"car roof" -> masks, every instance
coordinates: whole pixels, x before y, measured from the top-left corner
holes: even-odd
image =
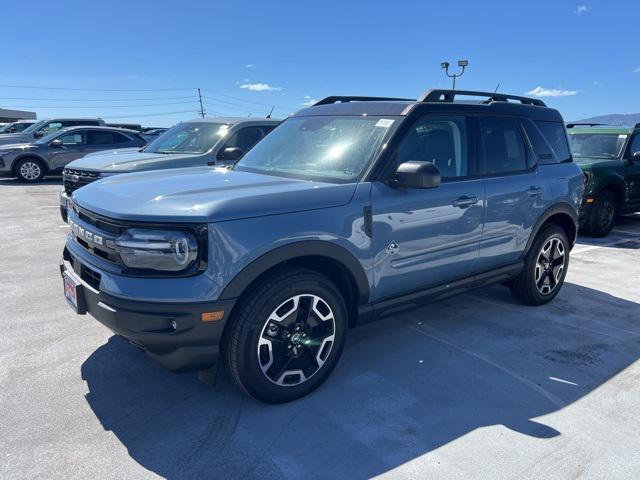
[[[551,121],[563,121],[559,111],[548,107],[541,101],[537,99],[499,93],[468,91],[440,90],[429,90],[415,100],[403,98],[349,97],[328,97],[312,106],[296,112],[293,116],[339,116],[343,115],[356,116],[372,115],[377,116],[407,116],[415,110],[427,108],[432,111],[445,113],[454,110],[477,113],[492,113],[518,115],[536,119]],[[463,96],[482,97],[480,101],[457,100],[456,95]]]
[[[221,123],[230,125],[234,125],[244,123],[265,124],[272,125],[270,124],[276,125],[283,120],[277,119],[267,118],[235,117],[206,117],[204,118],[197,118],[183,122],[184,123],[214,123],[218,124]]]
[[[63,128],[57,131],[59,132],[70,132],[75,130],[84,129],[98,130],[103,131],[113,131],[131,134],[139,134],[140,132],[136,130],[127,129],[118,127],[114,127],[94,125],[81,125],[77,126],[73,126]]]

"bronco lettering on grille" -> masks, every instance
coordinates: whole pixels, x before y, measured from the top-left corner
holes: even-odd
[[[80,226],[74,222],[69,218],[68,223],[73,232],[76,236],[81,238],[86,241],[98,245],[103,245],[104,241],[103,237],[92,232]]]

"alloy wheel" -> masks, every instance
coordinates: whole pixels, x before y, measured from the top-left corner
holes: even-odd
[[[561,239],[556,237],[551,237],[543,246],[538,256],[535,268],[535,281],[537,289],[542,295],[547,295],[554,291],[559,284],[565,267],[566,253],[565,245]]]
[[[287,387],[301,384],[308,380],[320,370],[330,354],[334,343],[336,329],[334,315],[328,303],[315,294],[301,294],[290,298],[281,304],[270,314],[261,331],[257,349],[259,366],[264,376],[274,384]]]
[[[600,208],[598,212],[597,219],[597,225],[602,231],[606,231],[611,224],[614,220],[615,214],[615,206],[612,201],[607,199],[603,203]]]
[[[30,161],[25,161],[20,167],[20,173],[23,178],[27,180],[35,180],[39,178],[41,174],[41,169],[40,165],[36,162]]]

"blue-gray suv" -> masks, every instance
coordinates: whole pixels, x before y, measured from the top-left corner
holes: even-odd
[[[204,369],[221,361],[236,384],[258,400],[275,403],[289,401],[309,393],[326,379],[340,358],[348,328],[412,307],[494,283],[503,283],[526,305],[541,305],[556,297],[563,283],[576,237],[584,176],[572,160],[562,117],[539,100],[493,93],[434,90],[416,100],[361,97],[329,97],[285,120],[231,168],[205,167],[124,174],[100,180],[74,192],[68,218],[71,229],[60,265],[67,302],[80,314],[88,313],[171,370]],[[480,102],[455,101],[461,97],[480,98]]]

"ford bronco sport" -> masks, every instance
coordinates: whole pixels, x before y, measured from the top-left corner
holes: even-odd
[[[585,192],[580,212],[580,226],[583,233],[593,236],[600,237],[608,235],[614,226],[617,217],[622,214],[640,211],[640,124],[630,127],[618,127],[602,125],[573,123],[568,125],[568,130],[572,154],[576,163],[584,171]]]
[[[103,179],[74,192],[68,218],[71,229],[60,265],[67,301],[78,314],[88,313],[171,370],[204,369],[221,360],[235,383],[251,396],[266,402],[285,402],[308,394],[326,379],[340,358],[348,328],[395,312],[493,283],[503,283],[526,305],[542,305],[555,297],[563,284],[576,234],[583,187],[582,171],[572,162],[562,116],[539,100],[493,93],[435,90],[415,100],[361,97],[329,97],[287,119],[230,169],[205,167],[126,174]],[[480,103],[455,102],[457,96],[481,97]]]

